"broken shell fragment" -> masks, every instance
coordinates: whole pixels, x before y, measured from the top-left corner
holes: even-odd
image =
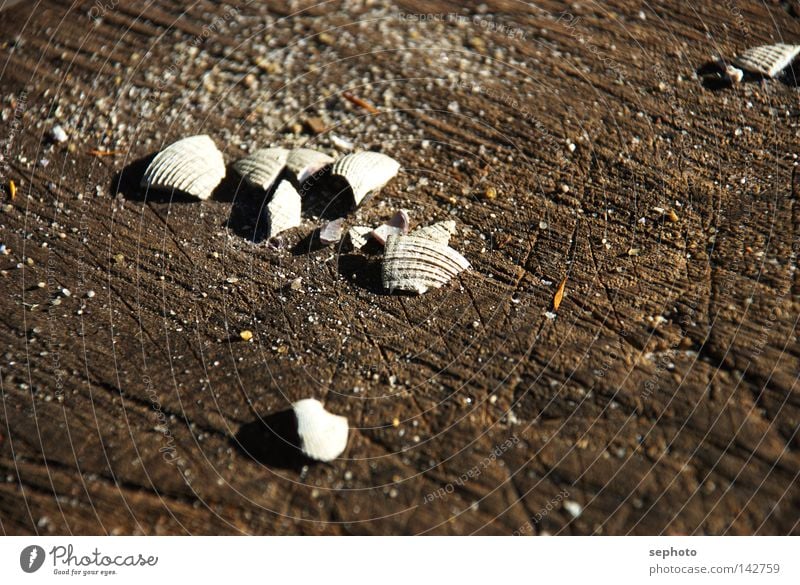
[[[361,249],[366,245],[369,235],[373,231],[371,227],[365,226],[353,226],[348,231],[348,238],[352,249],[357,250]]]
[[[172,144],[160,152],[149,164],[142,178],[141,185],[148,188],[180,191],[206,200],[225,176],[225,166],[222,154],[208,135],[199,135],[182,139]]]
[[[456,222],[453,220],[447,220],[445,221],[437,222],[428,226],[421,226],[412,231],[411,235],[425,238],[447,245],[450,239],[456,232]]]
[[[400,168],[400,164],[389,156],[375,152],[360,152],[348,155],[337,160],[333,165],[331,171],[332,175],[342,177],[351,189],[356,207],[389,182],[398,172]]]
[[[293,173],[298,183],[301,184],[334,161],[333,157],[321,152],[310,149],[302,148],[292,150],[289,154],[286,163],[287,168]]]
[[[267,238],[272,238],[282,232],[300,225],[301,221],[301,200],[300,196],[290,182],[283,180],[279,184],[271,200],[267,205],[268,227]]]
[[[327,245],[339,242],[342,238],[345,218],[340,218],[335,220],[326,223],[320,230],[319,235],[320,242],[324,245]]]
[[[378,242],[382,245],[385,245],[386,241],[390,235],[403,235],[401,229],[387,224],[382,224],[370,232],[370,237]]]
[[[371,237],[376,240],[382,245],[384,245],[389,235],[406,235],[410,226],[410,220],[406,210],[400,210],[393,215],[388,223],[383,224],[374,229],[371,233]]]
[[[749,72],[763,75],[769,77],[773,77],[779,73],[789,65],[800,52],[800,45],[777,44],[754,47],[748,50],[734,60],[735,65]]]
[[[280,176],[286,165],[289,154],[289,150],[282,148],[266,148],[257,150],[234,163],[233,167],[242,178],[251,186],[268,191]]]
[[[325,462],[334,460],[343,452],[347,444],[349,427],[347,419],[343,416],[335,415],[325,410],[321,402],[314,399],[304,399],[293,403],[292,407],[296,418],[298,435],[300,442],[299,446],[302,453],[312,459]]]
[[[421,294],[432,288],[439,288],[462,271],[470,267],[469,262],[460,254],[445,244],[427,238],[412,235],[404,236],[393,236],[387,238],[382,268],[382,276],[383,286],[390,291],[400,290]]]
[[[738,68],[731,65],[727,65],[725,69],[725,74],[729,80],[730,79],[732,83],[737,84],[743,81],[744,75],[742,70]]]

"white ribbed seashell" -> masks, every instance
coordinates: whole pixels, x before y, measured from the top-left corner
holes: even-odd
[[[289,154],[289,150],[280,147],[260,149],[234,163],[233,167],[246,182],[252,186],[267,191],[272,187],[283,171],[286,165]]]
[[[310,458],[327,462],[335,459],[346,449],[349,427],[347,419],[343,416],[335,415],[325,410],[322,403],[314,399],[304,399],[293,403],[292,407],[297,421],[297,428],[301,451]]]
[[[456,222],[453,220],[446,220],[426,226],[419,227],[412,231],[410,235],[414,236],[423,237],[444,244],[448,244],[451,237],[456,231]]]
[[[391,291],[400,290],[421,294],[432,288],[439,288],[462,271],[470,267],[469,262],[460,254],[445,244],[427,238],[412,235],[404,236],[389,236],[386,243],[382,267],[382,276],[383,286]]]
[[[373,231],[371,227],[365,226],[353,226],[348,231],[348,237],[351,247],[356,250],[363,248],[366,244],[370,233]]]
[[[789,65],[800,52],[800,45],[780,44],[767,45],[760,46],[749,49],[735,59],[734,64],[741,68],[753,73],[757,73],[769,77],[773,77],[779,73]]]
[[[279,184],[275,192],[267,206],[268,226],[267,238],[271,238],[286,230],[296,227],[301,224],[301,200],[300,196],[289,181],[283,180]]]
[[[141,183],[146,188],[180,191],[206,200],[225,176],[225,166],[222,154],[208,135],[198,135],[179,140],[158,153],[145,170]]]
[[[344,178],[351,188],[356,206],[360,205],[368,196],[381,188],[399,172],[400,164],[389,156],[375,152],[360,152],[344,156],[334,163],[331,170],[332,175]]]
[[[321,152],[312,149],[303,148],[290,151],[286,164],[287,168],[294,174],[299,185],[304,182],[310,177],[330,164],[334,161],[333,157]]]

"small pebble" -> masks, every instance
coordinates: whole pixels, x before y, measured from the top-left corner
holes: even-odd
[[[253,333],[249,330],[241,330],[239,334],[240,338],[244,341],[250,341],[253,337]]]
[[[62,143],[68,140],[68,137],[65,131],[61,125],[57,124],[52,128],[51,133],[51,137],[55,142]]]
[[[578,503],[574,501],[570,500],[565,500],[563,504],[564,509],[574,518],[580,517],[583,511],[583,507]]]

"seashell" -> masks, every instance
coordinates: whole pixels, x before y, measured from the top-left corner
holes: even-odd
[[[287,168],[293,173],[299,185],[310,177],[334,161],[333,157],[321,152],[310,149],[303,148],[290,151],[286,163]]]
[[[348,231],[348,237],[351,247],[355,250],[363,248],[366,244],[369,236],[373,229],[367,226],[353,226]]]
[[[300,450],[311,459],[328,462],[335,459],[346,449],[349,427],[346,417],[335,415],[325,410],[321,402],[314,399],[303,399],[292,404],[297,423],[297,430],[300,441]]]
[[[451,237],[456,231],[456,222],[453,220],[446,220],[426,226],[419,227],[412,231],[411,235],[425,238],[447,245]]]
[[[269,191],[284,170],[289,156],[289,150],[282,148],[267,148],[257,150],[234,163],[233,167],[242,178],[251,186]]]
[[[439,288],[462,271],[470,267],[469,262],[460,254],[445,244],[427,238],[412,235],[404,236],[392,235],[387,239],[382,267],[382,276],[383,286],[391,291],[398,290],[413,292],[421,294],[432,288]]]
[[[800,45],[778,44],[754,47],[748,50],[734,60],[734,64],[739,67],[750,72],[760,74],[769,77],[773,77],[779,73],[789,65],[800,52]]]
[[[342,237],[345,218],[340,218],[335,220],[326,223],[320,230],[319,235],[320,242],[324,245],[327,245],[339,242]]]
[[[407,235],[410,224],[410,220],[406,210],[398,210],[393,216],[388,223],[383,224],[372,231],[370,236],[384,246],[389,235]]]
[[[359,152],[342,157],[335,162],[330,174],[344,178],[352,191],[355,205],[358,206],[367,199],[369,195],[379,190],[397,174],[400,168],[399,163],[387,155],[375,152]]]
[[[289,181],[283,180],[279,184],[271,200],[267,205],[268,227],[267,238],[272,238],[282,232],[300,225],[301,221],[301,200],[300,196]]]
[[[223,178],[226,172],[222,154],[208,135],[198,135],[179,140],[161,151],[151,162],[145,171],[141,182],[142,186],[155,189],[174,190],[180,191],[202,199],[207,199]]]

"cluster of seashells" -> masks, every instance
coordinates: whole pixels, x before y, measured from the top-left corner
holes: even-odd
[[[271,196],[266,206],[268,239],[301,224],[301,196],[296,187],[329,167],[331,177],[344,180],[352,195],[355,208],[361,205],[390,181],[400,171],[400,164],[385,154],[367,151],[352,153],[335,160],[326,154],[310,149],[289,149],[275,147],[260,149],[234,163],[233,168],[246,184]],[[471,264],[448,243],[456,228],[454,221],[441,222],[409,231],[410,223],[408,212],[402,209],[387,223],[373,229],[367,226],[353,226],[348,232],[350,246],[359,250],[371,239],[385,247],[382,269],[382,285],[391,292],[400,291],[421,294],[444,285]],[[226,167],[222,154],[208,135],[198,135],[179,140],[158,153],[145,170],[141,183],[144,188],[183,192],[203,200],[209,198],[226,175]],[[320,242],[327,245],[339,242],[343,236],[344,218],[339,218],[321,227]],[[294,178],[294,182],[282,178],[287,170]]]
[[[301,224],[302,198],[296,187],[328,168],[331,176],[343,180],[352,194],[354,206],[358,207],[390,181],[400,170],[399,163],[387,155],[376,152],[356,152],[335,160],[326,154],[310,149],[288,149],[276,147],[260,149],[234,163],[232,167],[246,184],[265,193],[269,198],[266,208],[268,227],[267,237],[272,238]],[[387,290],[421,294],[444,285],[471,265],[462,255],[448,245],[456,230],[455,221],[449,220],[410,230],[411,222],[407,210],[399,210],[388,222],[374,228],[367,226],[353,226],[346,233],[351,248],[359,250],[372,240],[384,248],[382,267],[382,283]],[[198,135],[179,140],[158,153],[145,170],[141,183],[144,188],[181,192],[203,200],[208,199],[226,176],[226,165],[222,154],[208,135]],[[318,400],[310,398],[292,403],[301,453],[317,461],[332,461],[344,452],[347,445],[349,426],[345,417],[328,412]],[[344,236],[345,218],[340,218],[323,225],[319,232],[320,243],[328,245],[340,242]],[[295,181],[283,179],[287,172]]]

